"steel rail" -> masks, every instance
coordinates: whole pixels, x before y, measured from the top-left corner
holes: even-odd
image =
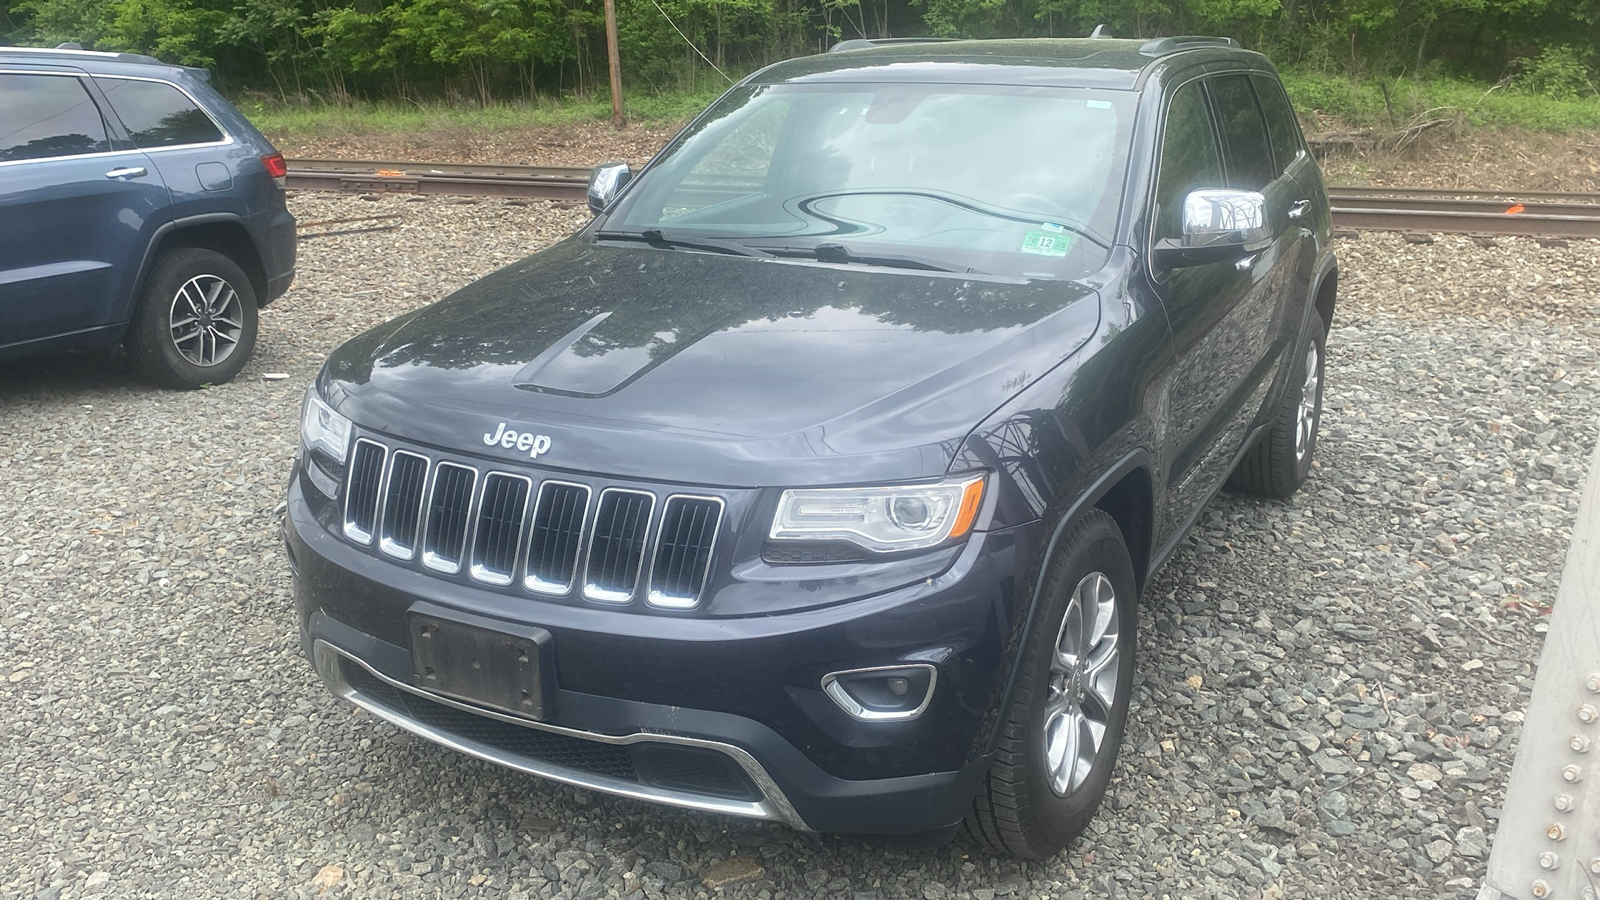
[[[1546,191],[1486,191],[1426,188],[1338,187],[1329,190],[1334,228],[1342,229],[1477,235],[1515,235],[1548,238],[1600,238],[1600,194]],[[581,203],[586,196],[587,168],[415,162],[409,161],[301,160],[288,160],[287,187],[294,190],[323,190],[370,193],[489,196]]]

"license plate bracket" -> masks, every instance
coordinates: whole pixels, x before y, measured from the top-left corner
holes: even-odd
[[[553,635],[543,628],[497,623],[490,627],[414,610],[408,614],[414,671],[414,684],[425,690],[530,719],[543,720],[553,713]]]

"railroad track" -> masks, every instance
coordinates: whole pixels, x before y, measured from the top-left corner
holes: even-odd
[[[1518,235],[1545,238],[1600,238],[1600,194],[1541,191],[1493,191],[1333,187],[1330,192],[1336,229],[1488,235]],[[509,165],[432,163],[405,161],[289,160],[288,187],[292,190],[326,190],[367,193],[382,192],[490,196],[583,203],[589,169]]]

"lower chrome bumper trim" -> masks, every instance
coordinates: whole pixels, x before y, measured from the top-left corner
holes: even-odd
[[[770,776],[748,752],[733,745],[698,738],[643,732],[620,736],[600,734],[532,721],[459,702],[390,678],[344,650],[320,638],[314,642],[314,664],[323,681],[336,696],[408,732],[463,753],[522,772],[605,793],[677,807],[785,823],[801,831],[811,831]],[[469,713],[525,727],[606,744],[619,745],[650,742],[709,749],[730,757],[751,779],[764,798],[759,801],[733,800],[650,786],[531,759],[445,732],[378,703],[353,688],[342,675],[339,663],[341,658],[360,666],[377,679],[394,688]]]

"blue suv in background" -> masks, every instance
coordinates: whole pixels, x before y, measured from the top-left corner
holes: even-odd
[[[0,360],[61,350],[124,346],[134,367],[157,384],[182,389],[227,382],[242,369],[252,352],[258,332],[258,309],[285,293],[293,279],[296,253],[295,220],[285,206],[285,161],[265,137],[207,83],[208,73],[137,55],[76,50],[0,47]]]

